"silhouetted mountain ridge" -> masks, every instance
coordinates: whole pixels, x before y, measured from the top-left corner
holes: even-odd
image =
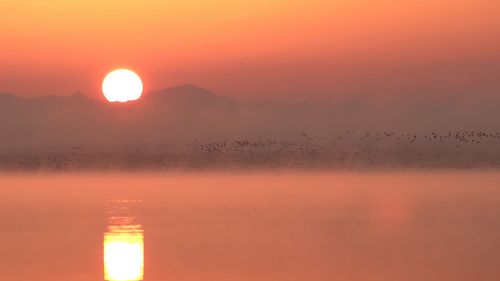
[[[239,103],[227,97],[217,95],[210,91],[209,90],[192,85],[187,84],[182,86],[167,88],[150,92],[145,95],[142,102],[147,103],[157,103],[169,106],[189,106],[198,108],[207,107],[226,108],[235,107]]]
[[[148,92],[138,101],[124,104],[107,102],[93,99],[80,93],[62,97],[58,96],[48,96],[36,98],[24,98],[9,94],[0,94],[0,148],[92,144],[135,143],[163,143],[198,139],[215,140],[261,136],[268,137],[293,138],[300,134],[332,136],[350,130],[397,130],[409,132],[418,132],[443,131],[460,129],[497,130],[496,120],[500,117],[500,107],[498,102],[485,102],[467,106],[454,100],[439,100],[439,107],[432,103],[406,101],[386,104],[377,104],[355,99],[335,103],[317,102],[306,102],[290,104],[268,103],[243,103],[214,93],[206,89],[192,85],[183,85]]]

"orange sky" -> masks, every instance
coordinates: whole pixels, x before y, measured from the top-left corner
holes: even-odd
[[[493,94],[499,92],[500,42],[500,3],[496,0],[219,0],[193,0],[173,1],[151,0],[44,0],[0,0],[0,91],[32,96],[51,94],[66,95],[79,90],[90,96],[100,96],[100,82],[108,70],[118,67],[128,67],[135,70],[143,77],[146,90],[189,83],[208,88],[222,94],[245,100],[252,99],[317,98],[353,95],[378,96],[434,94],[460,95]]]

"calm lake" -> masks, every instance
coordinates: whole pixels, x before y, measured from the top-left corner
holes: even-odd
[[[357,173],[298,172],[122,174],[39,174],[0,174],[0,280],[41,281],[145,280],[150,281],[220,281],[343,280],[347,281],[470,280],[493,281],[500,280],[500,175],[497,171],[451,172],[379,172]]]

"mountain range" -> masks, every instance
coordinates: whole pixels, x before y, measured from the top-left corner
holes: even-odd
[[[422,132],[471,129],[478,130],[495,130],[500,113],[499,103],[489,102],[471,104],[449,100],[421,102],[415,101],[396,102],[379,105],[357,100],[352,100],[335,103],[324,103],[316,102],[289,104],[267,103],[243,103],[230,98],[217,95],[210,91],[193,85],[185,85],[146,93],[139,101],[121,104],[109,103],[92,99],[80,93],[65,97],[52,96],[30,99],[20,97],[10,94],[0,94],[0,149],[51,147],[70,145],[101,145],[151,143],[173,143],[196,139],[207,140],[222,140],[227,138],[264,137],[294,138],[304,133],[330,137],[347,130],[395,130],[409,132]]]

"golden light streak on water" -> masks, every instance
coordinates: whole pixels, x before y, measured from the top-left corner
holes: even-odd
[[[111,206],[108,211],[109,214],[107,231],[104,234],[104,278],[108,281],[139,281],[144,279],[144,232],[141,225],[137,223],[137,219],[133,214],[133,206],[139,201],[119,200],[110,202]]]

